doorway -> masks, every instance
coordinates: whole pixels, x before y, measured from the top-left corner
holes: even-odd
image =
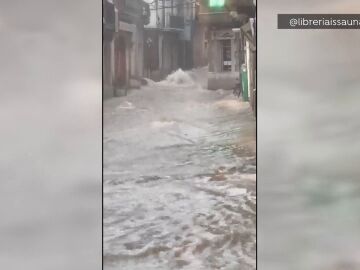
[[[222,40],[222,71],[225,72],[231,72],[232,68],[232,64],[231,49],[231,40],[229,39],[225,40]]]
[[[125,39],[122,37],[118,37],[115,41],[115,71],[114,86],[118,88],[126,86],[127,77],[126,70],[126,46]]]

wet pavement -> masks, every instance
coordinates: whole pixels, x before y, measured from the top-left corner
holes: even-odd
[[[255,119],[247,103],[241,102],[233,96],[231,91],[211,91],[203,89],[204,71],[183,73],[179,71],[161,83],[152,82],[138,90],[133,90],[125,97],[115,98],[105,101],[104,106],[104,268],[134,270],[171,269],[200,270],[204,269],[245,270],[255,269],[256,247],[256,196]]]

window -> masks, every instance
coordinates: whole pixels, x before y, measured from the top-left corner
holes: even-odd
[[[231,71],[232,69],[232,65],[231,48],[231,40],[223,40],[222,43],[222,63],[223,61],[222,70],[225,71]]]

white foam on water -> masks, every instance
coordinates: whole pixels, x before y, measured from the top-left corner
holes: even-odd
[[[156,82],[148,78],[144,78],[147,83],[147,86],[152,86],[156,85]]]
[[[186,72],[181,69],[178,69],[178,70],[167,76],[165,80],[162,81],[158,84],[167,85],[186,86],[190,86],[195,85],[195,83],[191,76]]]
[[[247,192],[248,191],[244,188],[232,188],[227,190],[227,195],[230,196],[238,196],[245,195]]]
[[[127,110],[131,110],[136,108],[131,102],[127,101],[126,101],[122,103],[118,106],[117,107],[116,109],[118,110],[122,110],[126,109]]]
[[[226,93],[224,89],[219,89],[214,91],[217,91],[215,92],[221,95],[225,94]]]
[[[161,128],[171,126],[175,124],[175,121],[153,121],[151,124],[152,127],[155,128]]]
[[[238,100],[221,100],[214,103],[215,107],[222,109],[234,111],[241,111],[241,110],[249,108],[249,103],[247,102],[242,102]]]

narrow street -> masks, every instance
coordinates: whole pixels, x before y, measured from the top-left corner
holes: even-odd
[[[232,95],[232,91],[219,90],[215,91],[205,90],[202,86],[206,72],[202,69],[191,72],[178,71],[160,83],[150,82],[138,90],[131,90],[127,96],[109,99],[104,101],[104,269],[143,270],[165,270],[174,269],[197,270],[224,269],[229,270],[252,270],[256,268],[256,164],[255,119],[247,102],[242,102]]]

